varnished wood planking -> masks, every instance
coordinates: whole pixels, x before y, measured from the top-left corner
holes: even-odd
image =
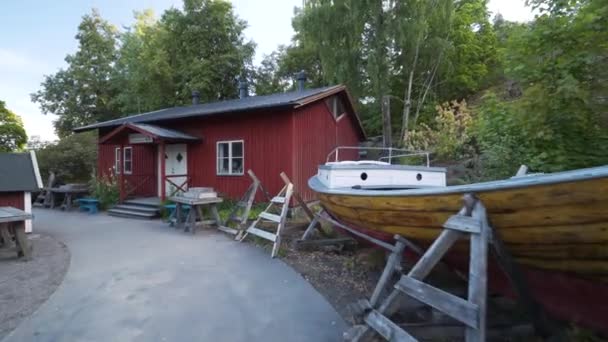
[[[586,204],[575,204],[556,207],[547,207],[524,209],[506,213],[494,212],[491,217],[491,223],[498,229],[508,229],[520,227],[560,226],[575,225],[602,222],[608,222],[608,202],[595,202]],[[344,218],[357,219],[364,228],[367,224],[414,227],[439,227],[450,217],[453,212],[424,212],[403,210],[397,211],[366,209],[355,209],[333,204],[325,205],[331,212]]]
[[[484,203],[488,203],[488,212],[507,212],[519,209],[527,209],[539,207],[560,206],[576,203],[604,202],[608,201],[608,179],[594,179],[585,181],[548,185],[540,185],[523,188],[479,193],[477,194]],[[346,206],[352,208],[374,209],[381,210],[403,210],[427,212],[432,211],[458,211],[462,204],[462,193],[451,194],[432,196],[404,196],[400,197],[394,196],[353,196],[319,195],[327,202]]]
[[[526,188],[487,192],[478,194],[488,208],[492,225],[497,230],[515,258],[523,264],[540,268],[595,276],[608,274],[608,197],[608,179],[595,179],[579,182],[537,186]],[[424,244],[432,242],[440,233],[442,224],[461,207],[461,194],[397,197],[381,196],[377,197],[343,196],[320,194],[321,202],[334,216],[348,224],[388,234],[400,234]],[[455,249],[467,249],[460,244]]]

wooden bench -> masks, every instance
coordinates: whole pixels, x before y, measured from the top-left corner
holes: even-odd
[[[98,208],[99,200],[98,200],[94,198],[79,198],[81,199],[77,199],[77,201],[79,205],[79,210],[82,211],[88,211],[89,214],[95,214],[98,212]]]
[[[3,242],[0,246],[2,248],[12,248],[13,243],[13,239],[12,235],[14,235],[15,245],[15,249],[17,253],[17,257],[24,257],[25,260],[30,260],[32,256],[32,249],[25,232],[25,220],[32,219],[32,215],[22,210],[11,207],[0,207],[0,239]]]

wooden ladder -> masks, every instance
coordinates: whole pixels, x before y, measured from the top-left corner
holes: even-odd
[[[402,296],[407,295],[444,313],[465,324],[465,331],[466,341],[485,341],[486,333],[487,259],[491,230],[487,220],[485,207],[471,195],[465,195],[465,205],[459,213],[451,217],[444,223],[442,232],[407,275],[402,275],[389,295],[383,301],[378,301],[378,294],[374,293],[371,302],[365,301],[359,301],[359,312],[361,325],[355,325],[345,333],[345,339],[352,341],[369,341],[376,333],[389,341],[417,341],[414,337],[388,318],[397,311]],[[423,281],[452,245],[458,240],[470,236],[470,254],[468,299],[464,299],[427,284]],[[377,289],[381,288],[383,284],[378,284]],[[394,268],[395,264],[386,266]]]
[[[252,180],[251,184],[237,203],[228,216],[228,217],[224,223],[218,225],[218,229],[230,234],[237,235],[245,229],[245,225],[248,219],[251,208],[255,199],[256,194],[261,185],[260,181],[252,170],[248,170],[248,174]],[[235,224],[236,228],[230,227]]]
[[[294,191],[293,184],[289,181],[276,196],[271,199],[269,204],[264,211],[260,213],[258,217],[245,231],[245,232],[240,239],[241,242],[246,238],[248,234],[251,234],[273,242],[273,246],[271,255],[272,259],[276,256],[280,247],[281,239],[281,232],[285,225],[290,202],[292,195]],[[259,223],[276,224],[276,232],[272,232],[267,229],[263,229],[259,227]]]

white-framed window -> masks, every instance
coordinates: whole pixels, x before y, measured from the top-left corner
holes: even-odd
[[[125,174],[132,174],[132,147],[124,147],[123,152],[123,169]]]
[[[115,147],[115,161],[114,170],[116,174],[120,174],[121,172],[121,150],[118,146],[116,149]]]
[[[234,140],[232,141],[221,141],[217,142],[217,175],[244,175],[244,140]]]

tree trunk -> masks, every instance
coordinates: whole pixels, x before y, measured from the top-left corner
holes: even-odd
[[[383,143],[385,148],[389,148],[392,147],[392,130],[391,125],[390,102],[390,97],[386,95],[382,96],[381,109],[382,107],[383,129]]]
[[[412,70],[409,75],[409,80],[407,89],[404,95],[404,107],[403,114],[402,129],[401,134],[402,144],[405,144],[409,131],[409,119],[411,108],[411,99],[413,80],[414,70]]]

